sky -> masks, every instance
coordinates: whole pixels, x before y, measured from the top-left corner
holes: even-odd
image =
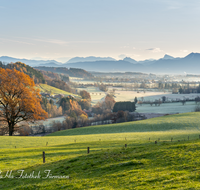
[[[103,57],[112,57],[116,59],[122,59],[125,57],[130,57],[136,60],[153,59],[158,59],[162,57],[166,54],[176,57],[183,57],[192,52],[200,52],[200,0],[100,0],[0,0],[0,56],[9,56],[18,58],[35,59],[43,59],[47,60],[52,59],[59,61],[64,62],[73,57],[79,56],[80,57],[94,56]]]

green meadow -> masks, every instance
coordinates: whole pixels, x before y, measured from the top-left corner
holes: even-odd
[[[0,137],[0,145],[1,149],[0,158],[0,189],[104,189],[200,189],[200,153],[200,142],[199,138],[200,132],[200,122],[199,124],[200,112],[171,115],[140,121],[109,125],[93,126],[62,131],[57,132],[44,137],[9,137],[4,136]],[[46,162],[43,163],[42,154],[44,150],[46,154]],[[37,178],[29,178],[27,177],[34,172],[33,176],[40,176]],[[90,147],[90,153],[87,155],[87,147]],[[47,176],[49,170],[52,176]],[[60,176],[66,178],[55,178]],[[25,172],[21,175],[22,170]]]
[[[61,94],[68,95],[72,95],[76,97],[80,97],[78,95],[74,94],[71,93],[57,88],[51,86],[46,84],[40,84],[35,87],[38,88],[40,91],[41,92],[53,94]]]

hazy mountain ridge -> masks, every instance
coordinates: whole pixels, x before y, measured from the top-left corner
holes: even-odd
[[[33,67],[38,70],[47,71],[47,72],[49,71],[55,73],[62,74],[60,73],[66,74],[71,77],[86,78],[93,78],[93,75],[92,74],[88,72],[83,69],[75,68],[71,68],[69,69],[65,67],[50,67],[41,66],[37,67]]]
[[[182,74],[186,72],[187,73],[199,73],[200,67],[200,54],[198,53],[192,53],[183,58],[175,58],[167,56],[158,60],[147,60],[142,62],[140,61],[135,63],[134,61],[131,63],[127,61],[122,60],[116,61],[102,61],[78,63],[65,64],[63,65],[67,67],[80,68],[84,69],[88,71],[111,72],[117,72],[119,71],[124,72],[131,71],[138,72],[157,73]]]
[[[120,60],[118,61],[102,61],[88,62],[84,62],[72,63],[64,64],[63,66],[70,68],[81,68],[88,71],[96,71],[107,72],[105,71],[114,72],[123,72],[132,70],[132,72],[135,68],[136,67],[143,67],[143,65],[139,64],[134,64],[127,61]]]
[[[28,65],[30,61],[32,61],[36,64],[37,63],[38,64],[34,66],[58,67],[75,68],[79,68],[83,69],[87,71],[108,72],[136,72],[159,73],[163,73],[167,74],[168,73],[175,74],[192,73],[196,74],[199,73],[200,65],[200,53],[191,53],[185,57],[181,58],[175,58],[171,56],[167,55],[166,54],[163,58],[156,60],[151,60],[137,61],[133,59],[128,57],[124,58],[124,60],[105,60],[89,61],[72,63],[68,63],[62,64],[53,60],[54,61],[40,61],[34,60],[24,60],[12,58],[12,59],[16,60],[11,62],[19,61],[23,62]],[[2,57],[0,57],[0,61],[4,61],[2,59]]]
[[[58,66],[62,64],[63,63],[58,62],[54,60],[37,60],[25,59],[15,58],[7,56],[1,56],[0,59],[0,61],[5,63],[7,64],[13,62],[13,63],[17,62],[21,62],[26,64],[30,66],[34,66],[43,65],[49,64],[51,65]]]
[[[166,53],[162,59],[173,59],[175,58],[167,54]]]
[[[83,62],[89,62],[100,61],[104,61],[102,60],[107,61],[116,61],[116,59],[109,57],[100,57],[90,56],[88,57],[75,57],[66,62],[66,63],[70,63]]]

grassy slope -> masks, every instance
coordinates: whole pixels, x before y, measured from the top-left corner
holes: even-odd
[[[128,141],[128,148],[122,148],[123,144],[121,141],[121,148],[110,148],[108,144],[105,142],[101,142],[103,146],[107,145],[108,149],[99,150],[100,143],[93,144],[93,148],[88,156],[86,153],[86,148],[87,144],[82,143],[61,145],[57,146],[41,147],[18,149],[3,149],[1,152],[1,162],[0,164],[3,177],[8,170],[12,170],[15,177],[20,175],[16,173],[19,169],[23,169],[29,174],[35,171],[35,176],[40,170],[42,178],[46,176],[43,170],[51,170],[51,174],[61,176],[61,175],[70,176],[70,179],[1,179],[0,188],[3,189],[61,189],[160,189],[200,189],[199,179],[200,180],[199,172],[200,168],[200,157],[199,152],[200,148],[200,144],[199,140],[194,141],[159,143],[156,145],[152,142],[135,146],[132,146]],[[41,154],[44,149],[46,152],[46,163],[42,164]]]
[[[79,96],[74,94],[73,94],[66,91],[62,90],[59,89],[46,84],[41,84],[36,87],[39,88],[41,92],[46,92],[54,94],[61,94],[68,95],[72,95],[76,97]]]
[[[62,131],[50,134],[50,136],[56,136],[75,135],[96,134],[114,133],[141,132],[147,132],[158,131],[162,132],[166,131],[166,132],[170,131],[179,130],[199,131],[200,130],[200,126],[199,121],[200,113],[196,112],[192,112],[190,113],[178,114],[165,116],[163,117],[159,117],[141,121],[131,122],[121,123],[109,125],[104,125],[85,127],[81,128]]]
[[[3,172],[3,177],[8,170],[13,170],[15,177],[18,169],[25,169],[25,172],[29,174],[34,170],[36,174],[40,171],[42,176],[45,176],[44,170],[51,170],[52,175],[69,175],[71,179],[1,179],[0,188],[3,189],[97,189],[200,189],[199,181],[200,157],[199,153],[200,147],[200,140],[193,140],[187,141],[188,134],[191,139],[198,139],[200,134],[198,124],[199,113],[189,113],[185,114],[175,115],[130,123],[110,126],[98,126],[62,131],[56,134],[62,133],[67,136],[29,137],[0,137],[1,152],[0,157],[0,168]],[[42,151],[46,151],[46,163],[42,165]],[[91,153],[87,156],[86,151],[86,147],[91,147]],[[161,139],[156,146],[154,141],[159,138]],[[122,148],[125,143],[129,145],[127,149]],[[125,128],[124,133],[119,133],[124,126]],[[173,137],[173,142],[169,141]],[[181,139],[181,143],[176,141]],[[139,129],[143,132],[138,133]],[[48,141],[48,146],[45,145]],[[161,128],[164,128],[162,132]]]

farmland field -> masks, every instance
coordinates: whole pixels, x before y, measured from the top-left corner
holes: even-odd
[[[62,90],[59,89],[46,84],[40,84],[37,86],[36,87],[42,92],[53,94],[61,94],[68,95],[72,95],[76,97],[78,97],[78,95],[73,94],[66,91]]]
[[[161,98],[162,96],[166,96],[169,95],[169,92],[163,93],[165,92],[157,92],[145,91],[145,93],[143,92],[137,93],[137,91],[128,91],[116,90],[115,93],[116,98],[114,99],[117,101],[134,101],[134,99],[136,96],[139,100],[142,97],[144,97],[144,100],[150,100],[154,99],[153,100]]]
[[[168,100],[185,99],[190,98],[188,99],[193,99],[198,96],[200,96],[200,94],[199,93],[189,94],[173,94],[170,92],[164,92],[166,93],[159,91],[161,92],[151,91],[145,91],[145,93],[142,91],[141,90],[138,94],[137,91],[128,91],[116,90],[115,93],[116,98],[114,99],[117,101],[134,101],[135,96],[136,98],[137,96],[138,100],[142,100],[142,97],[144,101],[149,101],[162,100],[162,97],[165,96],[166,96],[166,100]]]
[[[137,97],[144,97],[148,96],[149,99],[153,98],[158,95],[159,99],[160,98],[164,95],[168,95],[170,93],[168,92],[165,93],[161,92],[152,92],[146,91],[145,93],[143,92],[138,93],[135,91],[128,91],[116,90],[115,93],[115,101],[134,101],[134,98]],[[92,103],[93,105],[100,101],[105,97],[108,92],[104,92],[98,89],[100,88],[97,87],[89,87],[85,88],[77,88],[78,91],[85,90],[90,93],[91,99],[92,99]]]
[[[0,156],[1,179],[0,188],[5,189],[103,189],[186,189],[199,187],[199,173],[200,157],[198,151],[200,148],[200,141],[198,140],[200,133],[199,117],[200,113],[183,113],[185,114],[172,115],[141,121],[109,125],[96,126],[80,128],[63,131],[58,132],[45,137],[0,137],[1,152]],[[45,170],[51,170],[52,175],[57,176],[69,176],[69,179],[55,179],[49,178],[45,179],[13,178],[4,177],[7,172],[12,170],[12,175],[19,177],[19,170],[24,170],[28,175],[34,171],[36,176],[39,171],[42,177],[46,176]],[[46,163],[42,164],[42,152],[46,151]],[[90,154],[86,153],[87,147],[90,147]],[[157,146],[154,142],[159,139]],[[128,147],[123,149],[125,143]]]
[[[143,113],[161,113],[166,114],[181,113],[192,112],[194,111],[196,106],[197,106],[194,101],[190,101],[192,102],[186,102],[185,106],[184,104],[183,106],[181,102],[173,103],[163,103],[159,106],[152,105],[152,106],[149,104],[144,104],[141,106],[137,104],[136,112]]]
[[[138,93],[135,91],[128,91],[116,90],[115,93],[115,101],[134,101],[135,96],[136,98],[137,96],[138,100],[142,100],[142,96],[144,101],[149,101],[162,100],[162,96],[166,96],[167,100],[172,101],[170,100],[183,99],[187,99],[185,98],[193,99],[198,96],[200,96],[200,94],[194,93],[196,94],[172,94],[169,92],[157,92],[145,91],[145,93],[142,91]],[[152,106],[148,104],[144,104],[141,106],[137,104],[137,108],[136,111],[140,113],[160,113],[167,114],[180,113],[193,112],[195,109],[196,105],[194,101],[192,102],[193,101],[189,102],[185,102],[187,103],[183,106],[181,102],[175,103],[164,103],[159,106],[155,106],[155,105]],[[102,101],[106,95],[106,93],[101,91],[96,87],[89,87],[85,88],[78,88],[79,92],[81,90],[85,90],[89,92],[91,96],[92,101],[92,105],[94,105],[98,102]]]

